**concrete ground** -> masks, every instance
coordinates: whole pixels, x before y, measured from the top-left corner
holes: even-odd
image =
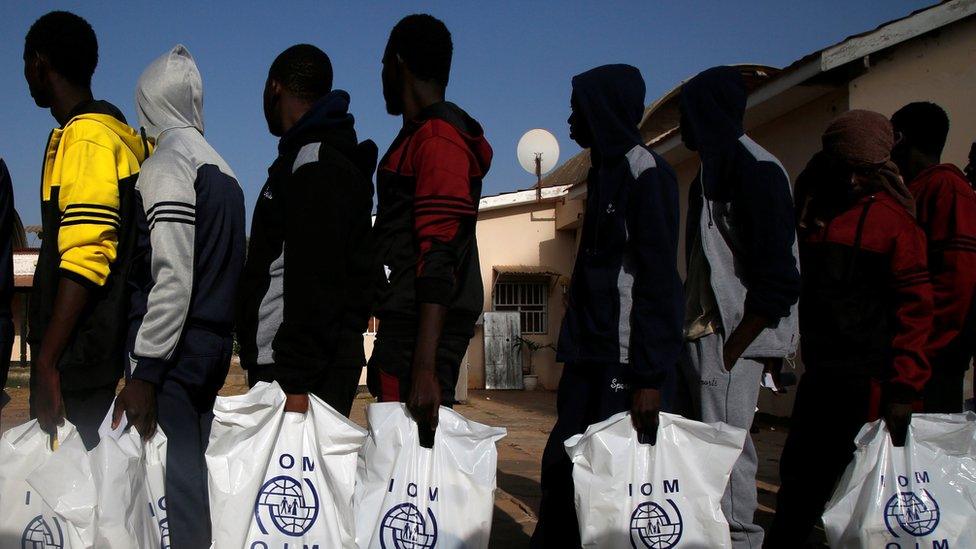
[[[469,391],[469,401],[454,408],[467,418],[490,425],[507,427],[508,435],[499,442],[498,481],[491,547],[503,548],[526,547],[536,524],[540,493],[540,459],[555,417],[555,392],[494,391]],[[778,482],[778,463],[787,432],[783,420],[760,415],[755,426],[759,430],[754,435],[760,457],[758,480],[760,506],[757,518],[761,525],[768,526],[772,519]],[[26,377],[21,369],[14,368],[7,389],[12,399],[0,416],[0,432],[28,419]],[[234,367],[221,394],[239,394],[247,390],[243,371]],[[356,400],[351,419],[365,427],[365,407],[372,400],[365,394]],[[824,539],[822,529],[816,535],[819,541]]]

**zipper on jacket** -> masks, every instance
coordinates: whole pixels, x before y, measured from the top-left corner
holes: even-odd
[[[147,135],[144,127],[140,127],[140,135],[142,142],[144,150],[143,163],[150,155],[149,151],[149,147]]]
[[[396,168],[396,175],[401,175],[403,165],[409,151],[409,147],[415,133],[411,133],[406,139],[402,147],[403,153],[402,153]]]
[[[41,179],[40,196],[41,202],[43,205],[44,199],[43,200],[44,181],[46,163],[52,137],[55,130],[53,128],[49,133],[46,142],[42,159],[41,172]]]
[[[703,166],[700,168],[699,179],[701,187],[702,197],[704,207],[708,215],[708,226],[711,230],[714,226],[713,214],[711,208],[711,201],[705,196],[704,181],[704,168]]]
[[[868,202],[864,204],[856,229],[855,238],[853,245],[853,252],[851,260],[849,264],[847,273],[845,277],[847,283],[849,284],[853,278],[854,270],[859,253],[864,227],[868,213],[875,200],[874,195],[870,195]]]

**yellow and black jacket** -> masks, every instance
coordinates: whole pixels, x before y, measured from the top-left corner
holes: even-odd
[[[42,240],[30,305],[28,340],[35,350],[39,347],[51,318],[60,278],[68,277],[90,288],[91,297],[58,364],[64,390],[77,390],[116,382],[123,372],[126,317],[129,295],[126,282],[127,265],[131,264],[136,247],[133,222],[136,203],[134,187],[142,163],[151,151],[148,142],[125,123],[124,117],[117,108],[103,101],[89,101],[78,106],[64,126],[52,131],[44,155],[41,190]]]

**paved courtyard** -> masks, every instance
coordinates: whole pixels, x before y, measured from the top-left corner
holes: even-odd
[[[536,524],[539,501],[540,458],[555,417],[555,392],[492,391],[471,391],[467,402],[456,407],[457,411],[470,419],[490,425],[507,427],[508,435],[499,442],[498,481],[491,547],[503,548],[526,547]],[[761,524],[768,525],[772,517],[778,483],[778,461],[786,435],[785,422],[775,418],[761,416],[756,420],[759,431],[755,436],[760,457],[758,486],[760,505],[758,519]],[[0,429],[4,430],[27,420],[27,390],[23,385],[24,376],[14,373],[7,390],[13,399],[0,416]],[[231,372],[221,394],[239,394],[247,390],[242,371],[235,368]],[[371,399],[363,393],[353,406],[352,419],[365,427],[365,409]]]

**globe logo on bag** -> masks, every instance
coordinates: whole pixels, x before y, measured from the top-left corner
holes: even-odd
[[[886,503],[884,512],[885,524],[890,533],[896,538],[900,537],[895,527],[896,524],[904,533],[914,537],[921,537],[926,536],[934,532],[940,522],[940,508],[929,491],[923,489],[918,494],[910,491],[896,493]]]
[[[22,549],[64,549],[63,535],[58,519],[53,517],[49,523],[42,515],[38,515],[28,523],[22,536]]]
[[[170,549],[171,545],[170,540],[170,536],[168,524],[168,518],[162,518],[159,522],[161,545],[161,549]]]
[[[683,526],[681,514],[673,500],[668,498],[667,502],[673,510],[673,516],[660,505],[654,502],[646,502],[638,505],[632,514],[630,524],[631,542],[634,549],[670,549],[676,546],[682,536]]]
[[[437,544],[437,525],[435,517],[432,511],[427,509],[427,519],[413,503],[402,503],[391,508],[384,517],[381,523],[381,543],[382,549],[432,549]]]
[[[266,535],[270,532],[261,517],[268,518],[278,531],[289,536],[300,537],[309,531],[316,521],[319,510],[319,501],[315,488],[308,479],[304,479],[305,485],[290,476],[282,475],[271,478],[262,486],[255,504],[254,514],[261,532]]]

